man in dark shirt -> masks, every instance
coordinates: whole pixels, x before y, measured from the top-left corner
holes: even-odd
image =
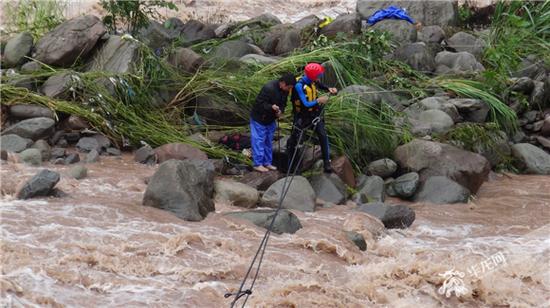
[[[267,83],[261,90],[256,99],[256,102],[251,112],[251,119],[250,123],[252,152],[253,155],[254,169],[259,172],[265,172],[278,169],[272,163],[272,144],[276,125],[275,120],[280,117],[284,112],[289,94],[296,83],[294,75],[290,73],[286,73],[278,80],[274,80]]]

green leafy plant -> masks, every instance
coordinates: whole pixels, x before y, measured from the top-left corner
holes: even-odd
[[[6,24],[8,32],[13,33],[21,32],[25,31],[30,33],[36,39],[37,39],[57,26],[65,20],[64,15],[64,11],[66,7],[66,1],[62,0],[21,0],[16,2],[12,1],[5,2],[4,7],[5,12],[4,16],[6,19],[5,24]]]
[[[109,27],[112,32],[116,32],[117,26],[122,25],[126,27],[125,31],[134,35],[142,28],[148,26],[150,19],[159,19],[161,16],[157,9],[162,8],[167,8],[173,10],[178,10],[177,6],[172,2],[164,0],[101,0],[100,3],[103,8],[107,11],[107,14],[102,21]]]

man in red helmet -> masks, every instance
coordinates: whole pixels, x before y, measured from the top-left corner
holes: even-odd
[[[332,94],[337,94],[337,88],[330,88],[321,83],[319,79],[324,72],[324,67],[317,63],[309,63],[305,68],[304,75],[299,77],[292,93],[291,99],[293,104],[294,124],[292,132],[287,144],[287,152],[290,156],[294,152],[298,142],[299,136],[301,131],[311,125],[314,119],[320,115],[321,109],[320,107],[328,102],[328,96],[324,96],[318,97],[317,89],[328,91]],[[332,168],[330,164],[330,153],[328,137],[325,128],[324,121],[322,118],[316,126],[312,126],[319,140],[321,146],[324,165],[324,171],[328,173],[332,173]],[[291,168],[295,166],[288,166]]]

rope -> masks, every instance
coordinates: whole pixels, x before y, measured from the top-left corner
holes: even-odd
[[[293,164],[298,152],[299,148],[300,147],[296,146],[291,158],[284,182],[283,183],[283,188],[278,203],[277,207],[270,224],[265,233],[253,259],[237,292],[233,293],[227,293],[224,295],[225,299],[235,295],[235,297],[230,306],[233,308],[241,297],[246,296],[242,307],[245,307],[247,301],[250,295],[257,279],[267,246],[268,241],[276,218],[279,212],[282,208],[282,204],[290,188],[292,182],[305,155],[305,149],[301,154],[296,165]],[[305,128],[301,130],[297,143],[297,145],[301,144],[302,138],[305,131],[313,126],[314,131],[324,113],[324,108],[321,106],[321,111],[317,117]],[[253,268],[256,263],[256,260],[258,260],[257,268],[249,288],[245,290],[243,290],[247,280],[248,280]],[[311,134],[307,142],[311,140],[313,134]],[[292,166],[295,169],[292,171]],[[293,123],[293,129],[295,126]]]

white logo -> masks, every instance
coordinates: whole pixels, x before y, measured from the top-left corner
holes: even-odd
[[[451,296],[454,291],[455,296],[459,297],[467,293],[468,289],[466,288],[462,279],[466,275],[462,272],[458,271],[454,271],[454,269],[449,270],[444,273],[438,275],[445,278],[443,285],[438,289],[438,293],[442,295],[444,294],[447,298]]]

